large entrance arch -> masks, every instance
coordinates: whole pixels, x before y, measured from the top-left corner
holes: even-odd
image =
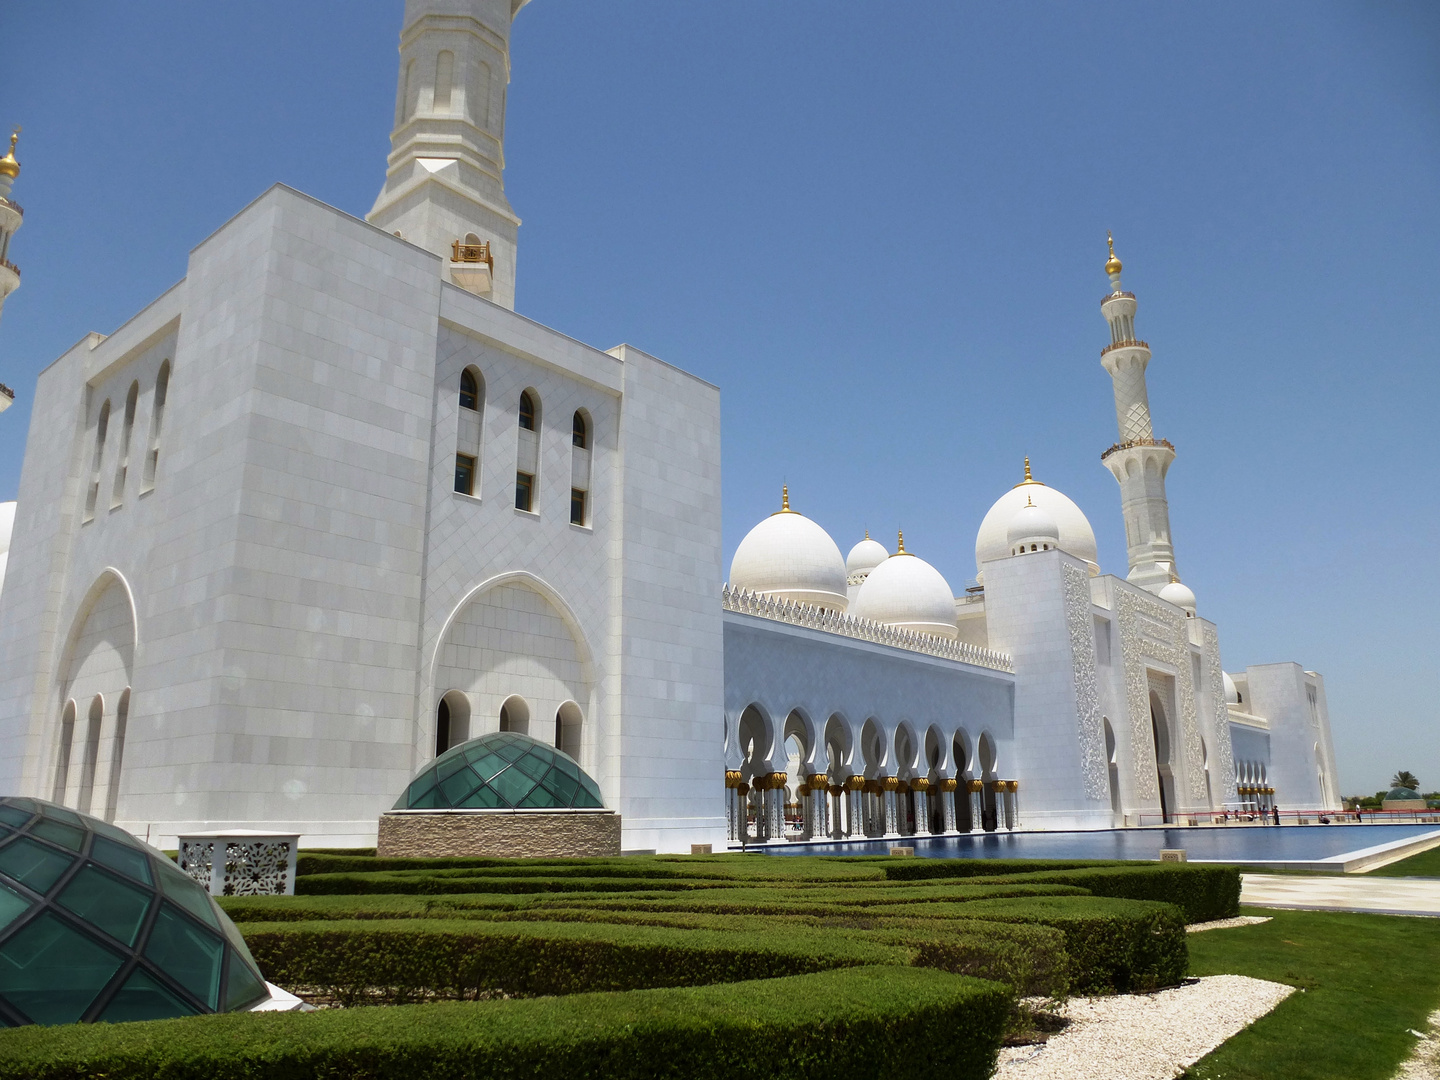
[[[94,583],[79,606],[71,628],[61,669],[63,676],[54,705],[55,726],[50,757],[53,800],[112,821],[118,809],[125,731],[132,706],[130,689],[136,642],[135,610],[131,590],[118,571],[107,569]]]
[[[1171,823],[1176,806],[1173,770],[1171,762],[1171,744],[1169,723],[1165,707],[1158,693],[1152,689],[1150,696],[1150,710],[1157,768],[1157,778],[1163,823]]]

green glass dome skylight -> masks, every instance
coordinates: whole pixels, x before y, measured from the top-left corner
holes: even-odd
[[[449,749],[432,763],[412,781],[393,809],[399,810],[494,809],[604,809],[598,785],[566,754],[534,738],[509,731],[487,734]]]
[[[113,825],[39,799],[0,798],[0,1026],[156,1019],[243,1009],[269,997],[269,992],[239,932],[202,887],[161,854]]]

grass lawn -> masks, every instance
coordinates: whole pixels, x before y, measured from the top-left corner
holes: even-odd
[[[1410,877],[1429,877],[1440,878],[1440,847],[1436,847],[1382,867],[1366,872],[1371,876]]]
[[[1407,1029],[1425,1030],[1428,1014],[1440,1005],[1440,919],[1327,912],[1244,908],[1245,913],[1274,916],[1267,924],[1189,935],[1190,966],[1194,975],[1239,974],[1290,984],[1302,990],[1198,1063],[1184,1076],[1201,1080],[1389,1080],[1417,1042]]]

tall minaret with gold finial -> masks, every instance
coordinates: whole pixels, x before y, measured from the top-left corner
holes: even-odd
[[[1109,238],[1109,257],[1104,268],[1112,290],[1102,301],[1102,313],[1110,328],[1111,343],[1101,351],[1101,362],[1113,381],[1119,441],[1102,454],[1102,460],[1120,483],[1129,563],[1128,581],[1156,593],[1178,578],[1170,530],[1165,478],[1176,451],[1168,441],[1154,438],[1145,375],[1151,355],[1148,343],[1137,339],[1135,329],[1136,297],[1121,289],[1121,262],[1114,253],[1113,236]]]
[[[400,43],[400,60],[395,117],[385,184],[366,220],[442,257],[444,279],[513,310],[519,220],[507,200],[503,184],[506,95],[510,76],[509,41],[513,17],[528,0],[406,0]]]
[[[11,136],[9,151],[0,161],[0,312],[2,312],[5,299],[20,286],[20,270],[9,259],[9,249],[12,238],[23,222],[23,209],[9,198],[14,182],[19,176],[20,166],[15,156],[15,149],[21,129],[17,126]],[[13,401],[13,391],[0,383],[0,412],[4,411]]]

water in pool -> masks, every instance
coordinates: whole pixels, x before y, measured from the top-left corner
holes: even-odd
[[[910,837],[854,843],[807,843],[786,847],[768,845],[759,850],[774,854],[819,855],[883,855],[896,843],[914,847],[916,856],[935,858],[1014,858],[1156,860],[1162,848],[1184,848],[1192,861],[1278,862],[1311,862],[1438,831],[1435,824],[1399,825],[1337,825],[1296,826],[1199,827],[1068,832],[1032,832],[969,834],[945,837]]]

